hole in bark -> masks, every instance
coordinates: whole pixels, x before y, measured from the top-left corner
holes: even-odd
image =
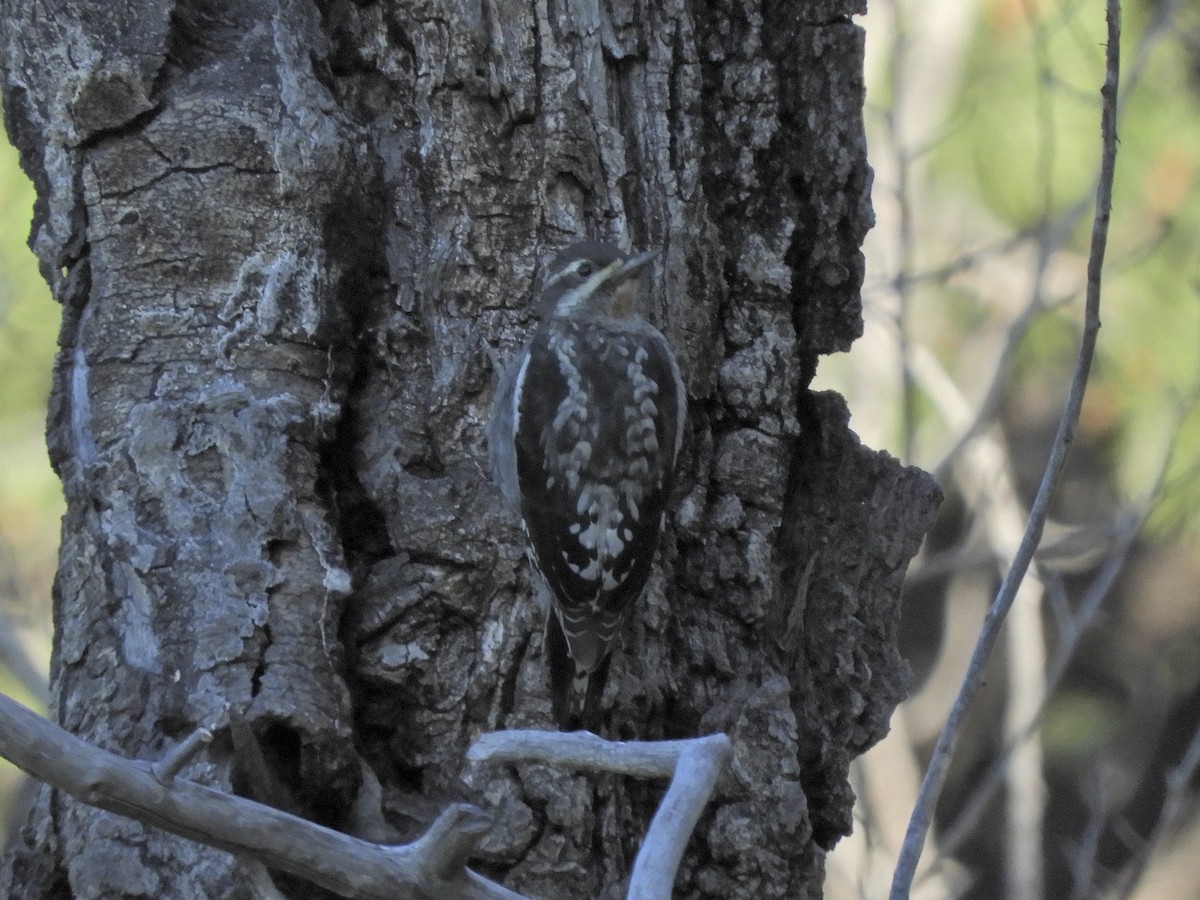
[[[298,733],[287,725],[277,722],[254,728],[245,720],[231,723],[231,736],[234,748],[235,766],[232,780],[234,789],[238,794],[288,812],[302,814],[300,773],[301,743]]]
[[[266,760],[271,769],[280,779],[289,795],[294,797],[301,789],[299,774],[301,758],[301,742],[299,734],[293,729],[281,723],[274,723],[263,729],[260,742]]]
[[[423,768],[416,766],[409,766],[398,764],[394,768],[394,777],[392,785],[402,792],[408,792],[414,795],[423,795],[424,787]]]
[[[177,741],[186,737],[196,730],[196,725],[188,719],[181,715],[167,714],[160,717],[157,722],[156,729],[169,742]]]

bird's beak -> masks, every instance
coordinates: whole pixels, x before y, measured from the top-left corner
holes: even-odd
[[[654,261],[660,252],[657,248],[642,253],[622,262],[611,277],[611,284],[616,285],[626,283],[634,279]]]

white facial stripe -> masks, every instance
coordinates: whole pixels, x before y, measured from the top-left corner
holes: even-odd
[[[580,285],[563,295],[556,305],[555,312],[559,315],[565,315],[575,310],[581,302],[593,292],[599,284],[624,265],[624,260],[618,259],[596,272]]]
[[[520,423],[520,403],[525,379],[532,354],[527,354],[523,360],[514,384],[512,402],[512,415],[513,432],[514,437],[519,431]]]
[[[548,279],[543,286],[543,290],[574,273],[570,267],[557,273]]]

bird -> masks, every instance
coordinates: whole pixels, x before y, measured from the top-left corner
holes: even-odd
[[[600,730],[602,697],[614,646],[631,607],[641,597],[649,577],[675,482],[687,411],[687,394],[676,356],[664,336],[639,310],[639,277],[659,254],[655,249],[632,256],[610,243],[586,240],[562,250],[548,267],[537,304],[539,326],[499,383],[488,427],[489,456],[502,495],[519,511],[537,593],[548,609],[544,642],[549,673],[552,714],[560,730]]]

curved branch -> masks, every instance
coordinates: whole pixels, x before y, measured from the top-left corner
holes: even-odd
[[[605,740],[587,732],[561,733],[534,731],[509,731],[485,734],[467,751],[468,760],[502,762],[539,761],[567,768],[605,771],[645,778],[670,777],[672,781],[650,825],[636,858],[627,895],[630,900],[669,900],[679,864],[694,827],[716,787],[721,773],[732,755],[732,745],[725,733],[685,740],[646,742],[621,742]]]
[[[680,756],[669,788],[653,818],[635,861],[628,894],[630,900],[670,900],[677,870],[690,836],[715,788],[720,775],[732,753],[728,738],[723,734],[689,741]]]

